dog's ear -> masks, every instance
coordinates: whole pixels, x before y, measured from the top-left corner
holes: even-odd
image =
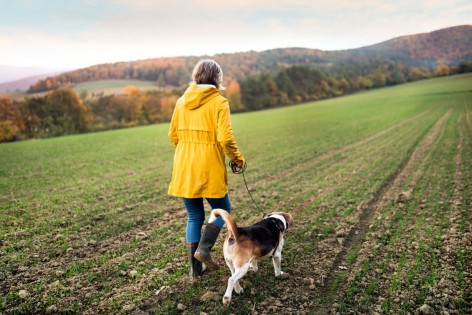
[[[291,227],[293,224],[293,219],[291,214],[290,213],[286,213],[284,212],[282,213],[281,213],[284,217],[287,223],[287,228]]]

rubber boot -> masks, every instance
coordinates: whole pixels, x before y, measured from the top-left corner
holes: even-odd
[[[206,225],[206,226],[197,249],[195,253],[194,257],[201,262],[204,263],[209,270],[216,270],[220,268],[217,262],[213,260],[210,253],[211,249],[214,245],[221,229],[214,225],[210,223]]]
[[[194,255],[196,250],[197,250],[198,244],[197,242],[193,243],[187,243],[188,254],[189,264],[189,275],[193,278],[195,278],[201,275],[203,271],[202,268],[202,263],[196,259],[195,259]]]

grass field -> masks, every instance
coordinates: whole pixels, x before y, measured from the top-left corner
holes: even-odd
[[[73,90],[80,94],[84,90],[91,94],[103,93],[104,95],[117,94],[122,94],[125,87],[130,86],[134,86],[142,90],[157,89],[158,87],[154,81],[130,80],[101,80],[97,81],[91,81],[77,84],[73,86]]]
[[[330,313],[381,314],[468,314],[472,308],[471,226],[472,172],[472,74],[429,80],[361,93],[345,97],[273,110],[233,115],[233,128],[238,143],[248,162],[246,175],[252,195],[265,211],[291,211],[295,224],[285,240],[282,268],[290,277],[275,279],[270,259],[262,262],[257,273],[249,273],[242,281],[244,293],[234,296],[230,307],[224,307],[221,302],[230,273],[223,261],[221,236],[217,243],[214,256],[225,267],[192,282],[187,275],[188,268],[184,243],[186,215],[181,201],[166,194],[172,166],[173,148],[167,138],[168,124],[41,140],[2,144],[0,150],[0,314],[62,313],[200,314],[326,314]],[[263,216],[253,205],[241,176],[231,174],[229,178],[234,217],[240,225],[253,224]]]
[[[103,95],[120,94],[124,93],[124,88],[128,86],[133,86],[137,87],[141,91],[151,90],[159,88],[154,81],[130,80],[100,80],[96,81],[91,81],[77,84],[72,87],[75,92],[79,94],[83,91],[87,91],[89,95],[103,93]],[[24,100],[25,97],[41,97],[45,96],[48,92],[44,92],[31,94],[26,93],[26,91],[10,92],[4,92],[0,91],[0,97],[9,98],[13,100],[20,101]]]

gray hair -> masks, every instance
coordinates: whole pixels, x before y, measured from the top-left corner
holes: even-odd
[[[192,74],[192,80],[197,84],[210,84],[214,85],[219,89],[224,90],[224,87],[222,86],[223,76],[223,72],[219,64],[215,61],[211,59],[203,59],[198,62],[194,68]]]

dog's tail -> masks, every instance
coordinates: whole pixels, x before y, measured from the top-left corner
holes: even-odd
[[[208,222],[211,223],[215,221],[218,217],[222,217],[222,218],[226,224],[228,229],[228,233],[237,241],[238,237],[239,237],[238,230],[236,223],[232,217],[226,210],[222,209],[212,209],[211,214]]]

